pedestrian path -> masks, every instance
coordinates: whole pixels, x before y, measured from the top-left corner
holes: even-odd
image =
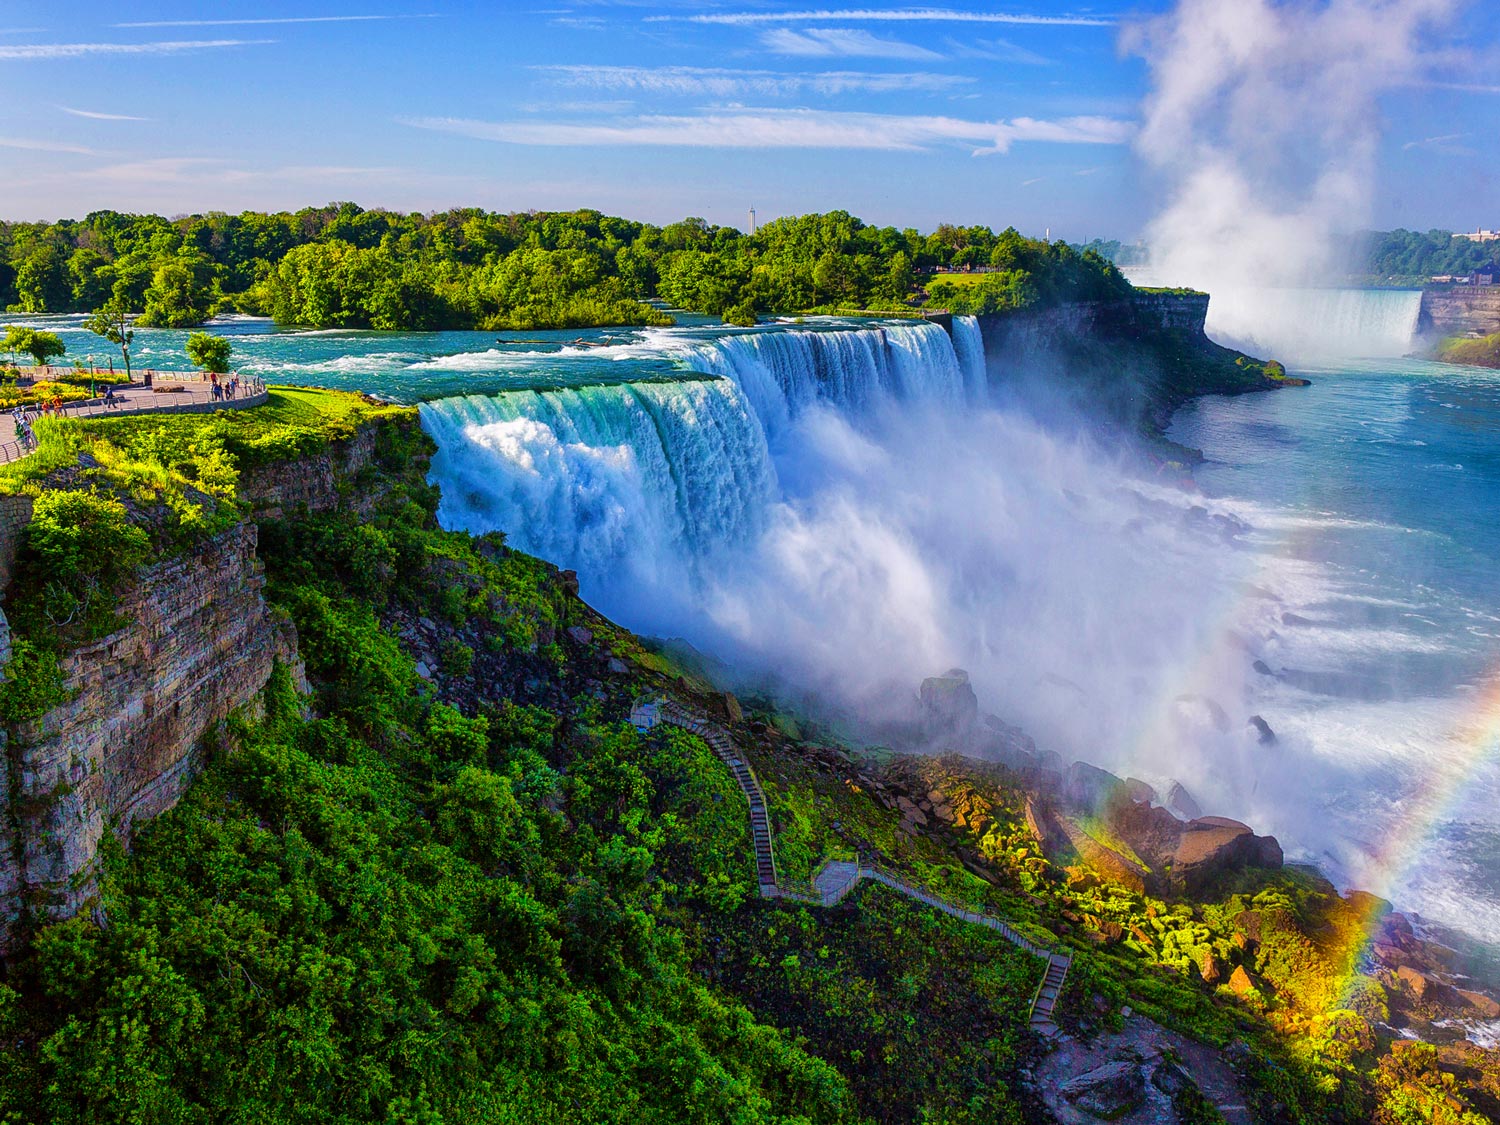
[[[238,395],[232,399],[213,400],[212,384],[202,380],[180,381],[158,376],[154,386],[181,388],[171,391],[133,386],[114,390],[115,406],[106,405],[103,396],[62,405],[60,416],[71,418],[113,417],[146,413],[189,413],[250,407],[264,403],[268,396],[263,382],[254,376],[242,376]],[[0,414],[0,465],[16,460],[30,452],[19,440],[11,410],[2,410]]]
[[[770,822],[763,790],[753,771],[740,755],[726,729],[672,700],[637,702],[631,713],[631,723],[642,732],[664,722],[700,736],[728,766],[747,799],[760,895],[767,898],[780,898],[826,907],[838,905],[863,878],[880,883],[901,894],[968,923],[985,926],[1027,952],[1046,961],[1048,966],[1032,1000],[1029,1023],[1032,1030],[1049,1039],[1060,1032],[1053,1016],[1072,960],[1070,952],[1051,950],[1025,937],[1002,919],[956,905],[906,881],[891,870],[861,861],[830,860],[824,864],[809,884],[778,878]]]

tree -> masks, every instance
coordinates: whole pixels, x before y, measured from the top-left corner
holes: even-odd
[[[228,372],[232,345],[229,339],[206,332],[194,332],[189,337],[185,346],[186,353],[193,363],[209,372],[222,374]]]
[[[85,328],[120,348],[125,365],[127,379],[131,378],[130,359],[130,348],[134,334],[131,328],[126,304],[117,295],[87,318],[84,323]],[[145,386],[151,386],[152,381],[149,371],[145,378]]]
[[[197,283],[193,270],[179,260],[162,264],[155,269],[151,283],[144,295],[144,309],[139,322],[145,326],[180,328],[199,324],[205,319],[206,311],[202,300],[203,294]]]
[[[61,339],[53,333],[17,325],[9,325],[0,346],[10,353],[21,352],[30,355],[38,367],[46,366],[51,358],[61,355],[67,350]]]

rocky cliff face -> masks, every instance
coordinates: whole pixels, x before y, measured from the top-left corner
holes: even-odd
[[[195,777],[205,749],[234,710],[255,705],[278,659],[302,677],[295,630],[263,600],[263,568],[257,556],[258,522],[295,510],[325,511],[346,504],[356,510],[378,502],[385,490],[371,478],[383,427],[417,426],[415,420],[370,425],[314,456],[247,469],[239,490],[257,514],[180,555],[144,567],[118,604],[124,628],[67,655],[62,665],[71,699],[39,718],[0,731],[8,804],[0,823],[0,951],[11,946],[27,920],[59,919],[76,913],[96,892],[98,850],[108,831],[127,844],[134,826],[172,807]],[[30,506],[0,503],[0,583],[6,583]]]
[[[1486,335],[1500,332],[1500,286],[1471,287],[1463,286],[1449,289],[1427,290],[1423,294],[1418,324],[1418,333],[1425,336]]]
[[[0,889],[6,909],[0,917],[0,942],[10,941],[23,902],[38,919],[70,916],[94,893],[97,850],[107,830],[127,841],[133,825],[174,805],[195,773],[203,741],[232,711],[253,701],[267,682],[275,660],[295,661],[297,639],[289,624],[276,620],[261,596],[264,579],[255,552],[257,528],[242,523],[181,556],[147,567],[121,600],[120,613],[130,623],[112,635],[69,654],[62,663],[71,700],[39,718],[12,728],[8,750],[11,849],[0,860]]]
[[[1073,416],[1088,424],[1106,421],[1158,436],[1177,406],[1200,394],[1235,394],[1297,384],[1301,381],[1269,377],[1264,364],[1212,342],[1203,331],[1210,297],[1200,292],[1140,292],[1129,300],[1073,304],[1046,309],[1016,311],[979,317],[990,380],[1002,394],[1016,397],[1053,416]]]

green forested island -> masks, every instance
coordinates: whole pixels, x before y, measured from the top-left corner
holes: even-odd
[[[946,293],[938,302],[956,312],[975,312],[1119,295],[1129,288],[1114,266],[1096,252],[979,227],[940,226],[933,232],[869,226],[844,211],[778,219],[749,234],[694,218],[660,228],[593,211],[502,214],[463,208],[429,215],[366,210],[346,202],[289,213],[205,214],[176,219],[102,211],[73,222],[0,224],[0,307],[26,313],[90,312],[110,304],[138,314],[142,325],[187,328],[225,311],[267,316],[287,325],[387,330],[548,328],[671,323],[650,301],[749,323],[757,314],[845,309],[898,310],[921,301],[917,286],[927,272],[982,267],[989,271],[979,292]]]

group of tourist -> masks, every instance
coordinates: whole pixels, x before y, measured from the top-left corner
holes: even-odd
[[[12,414],[16,437],[23,451],[29,452],[35,449],[37,444],[37,439],[32,426],[32,422],[35,412],[18,405],[13,409]]]
[[[218,373],[212,373],[211,378],[211,396],[214,401],[233,399],[237,397],[240,383],[240,379],[237,374],[230,377],[221,382]]]

